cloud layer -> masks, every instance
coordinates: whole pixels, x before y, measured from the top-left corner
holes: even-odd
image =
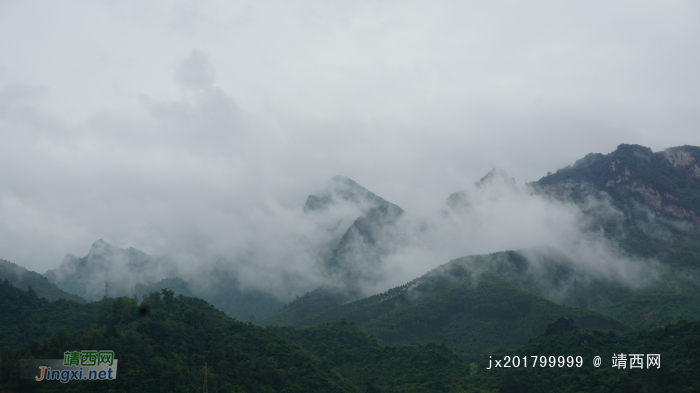
[[[196,266],[207,255],[243,255],[254,245],[277,244],[279,251],[254,246],[257,263],[309,264],[297,238],[315,235],[314,223],[305,223],[300,208],[307,195],[321,188],[330,177],[342,173],[421,218],[441,209],[447,195],[474,182],[497,165],[521,181],[532,181],[591,152],[610,152],[620,143],[639,143],[657,150],[681,144],[700,145],[697,134],[700,55],[695,49],[700,41],[700,14],[697,3],[600,5],[575,3],[338,2],[322,5],[311,2],[184,2],[53,3],[7,2],[0,3],[0,257],[41,272],[57,266],[67,252],[83,256],[98,237],[120,247],[134,246],[151,254],[179,254],[187,266]],[[456,221],[451,246],[433,247],[435,264],[460,253],[525,247],[548,231],[540,202],[512,195],[509,203],[471,216],[469,225]],[[565,223],[574,218],[564,207],[555,218]]]

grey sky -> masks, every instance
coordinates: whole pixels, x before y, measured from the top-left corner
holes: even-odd
[[[493,167],[502,167],[520,183],[533,181],[592,152],[610,153],[619,143],[637,143],[659,150],[683,144],[700,145],[700,5],[696,2],[611,2],[283,1],[274,2],[0,1],[0,257],[41,272],[56,266],[67,251],[82,256],[98,237],[121,247],[132,246],[154,254],[172,250],[195,252],[239,235],[249,220],[258,227],[271,226],[336,174],[346,175],[384,198],[412,212],[436,210],[450,193],[470,185]]]

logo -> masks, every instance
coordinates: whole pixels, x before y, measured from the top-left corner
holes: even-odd
[[[33,359],[21,361],[21,378],[28,379],[33,379],[37,381],[58,380],[64,383],[75,380],[112,380],[116,379],[118,362],[113,351],[105,350],[84,350],[82,351],[65,351],[63,359]]]

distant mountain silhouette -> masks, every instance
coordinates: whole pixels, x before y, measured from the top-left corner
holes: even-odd
[[[109,283],[109,295],[113,297],[126,295],[130,296],[135,285],[158,281],[164,278],[175,276],[177,272],[175,264],[166,258],[151,256],[134,248],[123,249],[112,246],[100,238],[93,243],[86,256],[80,258],[68,253],[59,267],[46,272],[45,276],[63,290],[80,295],[89,300],[102,298],[105,294],[105,283]]]

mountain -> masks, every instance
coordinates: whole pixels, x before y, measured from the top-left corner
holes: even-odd
[[[283,305],[282,309],[274,313],[259,321],[258,323],[263,326],[273,325],[274,326],[282,326],[291,325],[298,321],[311,317],[332,308],[345,303],[352,299],[346,293],[324,288],[318,288],[314,290],[306,293],[300,297],[299,296],[288,304]]]
[[[383,246],[382,241],[383,232],[389,227],[394,224],[403,211],[400,207],[387,201],[366,189],[351,179],[341,176],[336,176],[331,179],[331,183],[324,192],[319,195],[309,195],[304,206],[304,211],[308,214],[322,214],[334,205],[346,204],[357,208],[360,214],[345,231],[342,236],[334,241],[328,254],[323,256],[325,266],[329,275],[339,278],[348,284],[350,291],[357,290],[352,286],[360,280],[375,280],[379,278],[367,272],[374,270],[381,261],[381,257],[386,255],[387,251]]]
[[[482,188],[495,183],[500,185],[513,186],[516,184],[515,179],[511,177],[501,168],[494,168],[473,185],[477,188]],[[458,191],[448,196],[446,203],[447,206],[452,209],[457,209],[469,206],[470,202],[467,192],[463,191]]]
[[[335,232],[343,235],[335,237],[320,253],[325,274],[338,286],[332,287],[321,287],[309,292],[287,304],[281,310],[259,322],[264,325],[284,325],[321,312],[327,309],[362,297],[361,283],[379,282],[383,279],[380,267],[383,258],[390,254],[389,243],[385,239],[404,212],[400,207],[378,196],[347,177],[336,176],[331,179],[330,185],[319,195],[309,195],[303,208],[307,214],[322,215],[334,207],[345,206],[353,207],[360,215],[343,231],[343,227],[334,228]]]
[[[31,287],[38,297],[45,298],[50,301],[54,301],[60,299],[71,300],[80,303],[85,303],[85,299],[79,296],[62,290],[54,284],[49,282],[44,276],[8,261],[0,259],[0,281],[7,279],[9,284],[20,289],[27,290]]]
[[[389,345],[414,345],[435,342],[443,343],[464,359],[480,360],[485,354],[498,348],[514,348],[526,342],[528,338],[543,331],[549,322],[563,316],[573,317],[579,324],[592,328],[626,330],[630,328],[610,317],[594,311],[557,304],[530,292],[517,288],[499,275],[487,270],[487,266],[495,256],[461,258],[441,266],[419,278],[387,292],[332,308],[320,313],[292,323],[293,327],[306,327],[343,318],[356,324],[363,330]],[[508,266],[516,275],[518,264]]]
[[[209,302],[228,316],[244,322],[256,322],[282,309],[284,303],[268,293],[253,289],[243,289],[236,274],[228,270],[214,269],[208,272],[200,272],[199,277],[191,277],[198,284],[193,287],[193,294]]]
[[[700,147],[688,146],[673,147],[656,153],[645,146],[620,144],[614,152],[608,154],[592,153],[577,161],[571,166],[561,169],[538,180],[536,184],[547,192],[563,199],[579,200],[583,197],[603,190],[611,195],[620,205],[633,199],[652,209],[654,214],[681,219],[688,219],[700,226],[700,158]]]
[[[582,204],[589,198],[610,200],[613,206],[623,214],[619,215],[597,216],[595,210],[589,213],[595,218],[594,224],[604,229],[607,236],[615,240],[630,253],[647,257],[659,257],[666,260],[683,259],[695,266],[700,266],[700,166],[700,147],[692,146],[673,147],[656,153],[644,146],[620,144],[615,151],[606,155],[597,153],[588,155],[569,166],[542,178],[531,185],[537,190],[558,199]]]
[[[165,288],[187,296],[195,295],[207,300],[231,317],[244,321],[265,317],[281,309],[284,304],[269,294],[253,290],[241,290],[236,274],[226,271],[199,271],[197,277],[178,277],[176,265],[166,257],[152,256],[134,248],[123,249],[115,247],[102,240],[92,243],[91,249],[85,257],[78,258],[68,253],[59,268],[48,271],[45,275],[48,279],[66,291],[82,295],[90,299],[98,299],[104,297],[106,289],[111,297],[141,295]],[[198,283],[206,280],[206,284],[191,287],[186,279],[194,279]]]
[[[304,211],[308,213],[321,211],[325,210],[338,203],[348,203],[363,208],[365,211],[376,206],[392,206],[397,207],[363,187],[353,180],[344,176],[338,175],[333,177],[325,189],[318,195],[312,194],[308,196],[304,206]]]
[[[695,222],[695,200],[700,194],[699,170],[700,148],[689,146],[671,148],[655,154],[650,149],[634,145],[620,145],[617,150],[607,155],[591,154],[573,164],[528,185],[532,191],[560,201],[577,204],[588,221],[590,231],[600,231],[610,240],[622,247],[621,256],[636,264],[648,264],[649,277],[637,282],[623,282],[581,269],[563,253],[543,248],[462,258],[438,269],[462,269],[494,272],[516,288],[557,303],[599,312],[619,320],[628,326],[650,329],[685,318],[700,319],[700,287],[694,278],[700,274],[700,232]],[[272,325],[311,326],[322,322],[345,318],[381,338],[382,328],[374,329],[374,321],[407,307],[407,320],[425,318],[420,314],[434,311],[425,307],[419,312],[418,303],[437,297],[448,285],[435,285],[427,292],[417,289],[429,282],[426,277],[434,271],[403,286],[378,295],[341,305],[346,298],[335,300],[339,306],[331,308],[330,296],[320,291],[311,292],[287,305],[285,309],[260,323]],[[495,168],[474,185],[477,189],[493,185],[514,186],[514,180],[501,170]],[[448,206],[454,209],[469,205],[468,193],[458,192],[448,197]],[[387,343],[422,343],[422,335],[409,335],[401,339],[392,336]],[[433,323],[446,324],[447,313]],[[430,332],[432,339],[442,339],[436,332]],[[662,202],[649,196],[662,195]],[[438,310],[441,304],[428,303]]]
[[[133,248],[120,249],[98,239],[91,247],[87,255],[81,258],[67,254],[59,268],[48,271],[44,276],[64,290],[92,299],[102,298],[108,288],[110,296],[131,296],[135,293],[143,293],[167,285],[169,289],[186,295],[193,294],[205,299],[230,316],[243,321],[258,321],[278,312],[285,312],[284,303],[268,293],[251,289],[242,289],[235,272],[224,269],[199,272],[197,277],[179,277],[174,263],[165,257],[155,257]],[[382,257],[388,253],[382,238],[384,231],[391,227],[403,212],[401,208],[381,198],[347,177],[335,176],[322,193],[309,195],[304,206],[304,211],[310,215],[323,215],[333,208],[345,209],[340,213],[357,215],[338,221],[330,230],[336,234],[331,241],[318,251],[325,274],[336,282],[343,282],[343,287],[319,287],[315,293],[326,297],[326,307],[312,311],[319,312],[327,308],[361,297],[359,283],[382,279],[375,274]],[[289,305],[293,311],[299,303],[303,309],[306,297],[302,297],[297,303]],[[184,291],[184,284],[188,285],[188,290]],[[176,282],[169,279],[182,280]]]
[[[92,348],[113,349],[120,362],[119,377],[113,381],[72,381],[68,386],[74,392],[118,391],[179,392],[200,390],[204,382],[204,363],[208,365],[207,384],[212,392],[288,392],[292,391],[361,392],[473,392],[632,391],[636,392],[693,391],[700,387],[700,375],[693,369],[700,359],[700,322],[681,321],[651,330],[631,330],[624,333],[581,328],[570,319],[560,318],[546,325],[544,330],[516,349],[489,352],[477,363],[468,364],[442,344],[403,346],[386,346],[348,321],[327,322],[306,329],[280,328],[266,329],[230,319],[200,299],[176,296],[169,289],[149,294],[140,305],[130,298],[107,299],[83,305],[63,300],[51,303],[5,283],[0,283],[0,311],[5,329],[0,336],[6,345],[10,329],[32,340],[16,350],[3,349],[0,353],[0,391],[56,391],[59,382],[37,384],[34,380],[18,380],[20,360],[29,358],[60,359],[66,350]],[[43,332],[25,332],[22,317],[44,325]],[[79,321],[88,326],[50,326],[47,321]],[[647,366],[646,354],[660,354],[659,368]],[[642,354],[643,369],[632,369],[632,354]],[[612,356],[626,358],[625,367],[612,367]],[[601,367],[593,366],[593,356],[602,356]],[[42,310],[41,303],[52,305],[53,312]],[[519,357],[518,367],[514,367],[513,356]],[[538,367],[533,366],[533,356],[538,356]],[[511,367],[503,368],[507,355]],[[539,366],[543,355],[548,366]]]
[[[497,272],[514,285],[556,302],[600,311],[631,325],[653,328],[685,318],[692,319],[700,318],[700,286],[695,278],[700,275],[700,148],[693,146],[674,147],[655,153],[647,147],[622,144],[609,154],[590,153],[569,166],[528,185],[532,191],[556,201],[577,205],[582,215],[583,231],[602,233],[613,249],[619,246],[619,258],[630,260],[630,268],[644,267],[648,274],[638,274],[636,278],[623,283],[615,280],[592,276],[562,253],[541,248],[524,250],[519,254],[527,275],[504,274],[503,266],[492,263],[488,268]],[[477,189],[493,182],[512,185],[513,181],[504,171],[494,169],[476,184]],[[462,191],[452,194],[447,201],[448,207],[455,209],[469,205],[468,194]],[[595,252],[584,264],[598,264]],[[622,276],[633,277],[627,271]]]
[[[164,278],[175,276],[177,272],[174,263],[163,257],[154,257],[133,248],[123,249],[115,247],[100,239],[93,243],[86,257],[78,258],[71,254],[67,254],[59,267],[48,271],[44,274],[49,280],[63,290],[80,295],[88,299],[98,299],[104,297],[107,283],[110,296],[132,296],[134,286],[139,283],[144,284],[158,281]]]

